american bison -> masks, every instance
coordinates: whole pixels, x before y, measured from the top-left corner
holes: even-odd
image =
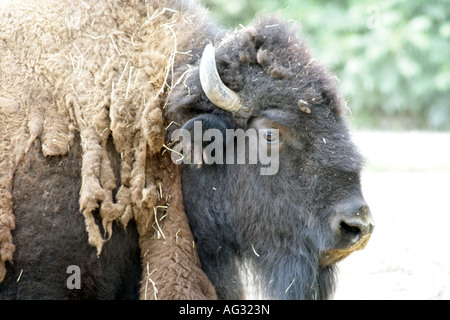
[[[236,299],[249,297],[248,284],[262,297],[277,299],[331,299],[335,287],[336,263],[354,251],[364,248],[374,227],[370,211],[362,196],[360,181],[362,159],[351,140],[345,116],[346,108],[338,92],[335,78],[314,58],[294,25],[274,16],[257,18],[251,25],[229,32],[210,19],[206,11],[194,2],[177,0],[151,1],[86,0],[77,2],[61,0],[1,2],[0,9],[0,278],[0,297],[5,299],[48,298]],[[174,135],[181,130],[193,135],[191,140]],[[241,141],[229,132],[250,133]],[[259,149],[255,161],[250,161],[253,148]],[[262,149],[270,159],[264,163]]]

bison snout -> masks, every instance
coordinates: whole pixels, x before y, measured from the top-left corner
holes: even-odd
[[[339,206],[339,209],[332,219],[331,225],[332,231],[334,234],[334,244],[328,249],[323,252],[320,263],[321,266],[327,266],[338,262],[357,250],[363,249],[367,244],[375,226],[375,224],[369,208],[365,203],[363,204],[360,203],[356,205],[343,205]]]
[[[333,264],[340,261],[349,255],[354,251],[364,249],[375,227],[375,223],[369,208],[364,202],[356,202],[356,204],[351,205],[347,202],[336,207],[336,212],[331,221],[331,229],[334,234],[334,239],[330,248],[323,251],[320,261],[320,265],[323,267]]]
[[[361,250],[365,245],[369,236],[372,234],[375,224],[369,208],[366,204],[357,207],[357,209],[347,213],[338,213],[337,216],[333,219],[332,228],[336,235],[339,245],[343,249],[353,247],[362,241],[366,242],[360,244]],[[358,248],[354,249],[358,251]]]

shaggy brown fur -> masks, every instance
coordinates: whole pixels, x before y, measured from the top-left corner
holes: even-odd
[[[79,201],[90,242],[100,255],[103,245],[112,235],[112,223],[119,219],[125,226],[132,218],[136,221],[139,233],[144,274],[141,295],[143,299],[204,298],[215,298],[214,289],[202,271],[184,212],[179,173],[170,160],[168,152],[162,155],[165,135],[164,106],[165,97],[177,80],[172,78],[172,65],[183,60],[188,61],[191,53],[183,51],[192,45],[192,35],[197,34],[197,47],[203,48],[207,38],[201,36],[206,28],[203,24],[205,12],[198,8],[188,10],[174,1],[140,1],[88,0],[75,2],[62,0],[40,1],[9,1],[0,8],[0,265],[0,282],[5,275],[5,262],[12,260],[14,248],[11,232],[14,228],[13,202],[11,194],[15,169],[27,153],[38,136],[44,156],[61,156],[70,152],[76,134],[80,136],[83,154],[81,171],[82,181]],[[109,135],[113,138],[116,151],[121,155],[120,184],[117,194],[114,173],[106,149]],[[99,208],[104,235],[94,220],[93,212]]]

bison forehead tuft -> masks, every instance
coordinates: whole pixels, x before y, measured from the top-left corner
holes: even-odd
[[[320,61],[312,58],[304,40],[300,37],[298,26],[282,20],[275,16],[268,16],[257,19],[250,27],[239,29],[232,35],[227,36],[217,46],[217,51],[216,55],[218,72],[225,85],[234,91],[239,92],[255,112],[259,108],[264,110],[264,106],[253,105],[261,94],[266,104],[274,100],[274,103],[283,105],[292,105],[293,109],[305,113],[312,113],[318,107],[326,109],[326,113],[341,114],[345,111],[344,103],[337,89],[336,76],[332,75],[321,65]],[[299,100],[305,102],[301,107],[296,105]],[[286,97],[285,99],[277,99],[273,96]]]

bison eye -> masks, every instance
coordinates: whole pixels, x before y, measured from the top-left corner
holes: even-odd
[[[267,129],[263,134],[263,136],[264,140],[268,143],[277,143],[279,140],[279,131],[276,129]]]

